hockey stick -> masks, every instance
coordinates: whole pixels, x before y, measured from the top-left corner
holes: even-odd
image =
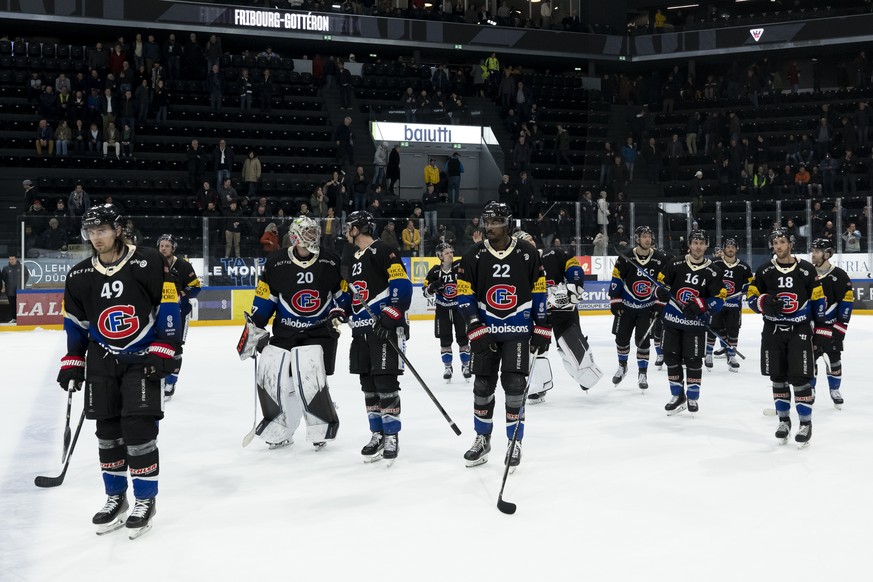
[[[78,422],[77,428],[71,442],[69,450],[63,465],[62,472],[57,477],[41,476],[35,476],[34,483],[37,487],[48,488],[60,486],[64,481],[74,449],[78,440],[79,436],[85,417],[85,411],[84,406]]]
[[[670,291],[670,288],[658,282],[643,269],[637,268],[638,273],[657,287],[662,287]],[[723,344],[729,345],[727,341],[719,334],[707,323],[704,321],[700,320],[704,328]],[[683,310],[682,308],[671,295],[669,301],[681,314]],[[613,248],[617,251],[619,255],[629,260],[633,260],[623,253],[621,253],[619,248],[614,246]],[[735,353],[742,359],[746,359],[745,355],[740,352],[737,348],[734,348]]]
[[[513,503],[503,500],[503,494],[506,484],[510,468],[511,455],[514,451],[518,436],[518,432],[523,414],[528,392],[532,381],[534,368],[537,358],[534,356],[531,364],[525,389],[522,398],[522,403],[514,429],[513,434],[508,451],[509,458],[505,461],[505,467],[497,503],[497,508],[504,514],[511,515],[515,513],[517,509],[517,505]]]
[[[254,364],[254,375],[255,385],[254,412],[252,428],[244,437],[242,441],[242,447],[245,448],[251,443],[256,433],[258,410],[258,404],[257,367],[257,354],[252,357]]]
[[[641,345],[645,342],[651,333],[657,321],[659,316],[657,314],[652,320],[651,324],[646,331],[644,335],[636,346],[639,351]]]
[[[462,432],[451,418],[421,377],[403,352],[396,343],[393,338],[389,337],[387,341],[402,360],[406,366],[411,372],[453,430],[456,435],[460,436]],[[370,307],[361,297],[356,287],[349,280],[351,277],[346,278],[350,289],[355,297],[364,308],[375,323],[377,319]]]
[[[72,403],[75,383],[74,379],[69,381],[68,388],[68,398],[66,408],[66,413],[65,426],[63,438],[63,446],[61,462],[65,461],[70,446],[71,438],[71,429],[70,424]]]

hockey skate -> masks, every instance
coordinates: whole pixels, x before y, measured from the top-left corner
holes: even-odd
[[[721,358],[725,357],[726,353],[726,348],[722,348],[713,352],[713,356],[716,358]]]
[[[669,416],[677,414],[685,410],[687,406],[686,403],[686,397],[683,393],[677,396],[673,396],[669,402],[665,406],[665,410]]]
[[[690,400],[690,399],[686,401],[687,409],[692,415],[698,412],[699,411],[699,407],[698,400]]]
[[[535,393],[527,395],[527,404],[537,404],[541,403],[545,401],[546,392],[538,392],[540,393]]]
[[[368,463],[377,461],[381,459],[383,454],[383,434],[380,432],[373,432],[369,443],[362,448],[361,453],[364,457],[364,462]]]
[[[267,442],[269,450],[274,450],[283,448],[289,446],[293,444],[293,439],[289,438],[284,440],[273,443]]]
[[[844,401],[842,397],[839,389],[830,390],[830,395],[832,399],[834,406],[837,410],[841,410]]]
[[[659,353],[656,357],[655,366],[656,366],[658,371],[662,371],[664,363],[664,358],[663,353]]]
[[[462,373],[464,380],[468,380],[472,377],[472,373],[470,369],[470,364],[468,363],[466,364],[462,364]]]
[[[812,431],[811,421],[801,421],[799,430],[795,436],[795,440],[797,444],[798,449],[809,447]]]
[[[117,495],[109,495],[102,509],[95,514],[92,519],[92,523],[97,526],[97,535],[104,535],[120,528],[124,526],[126,517],[125,513],[129,506],[124,493]]]
[[[171,384],[167,383],[164,386],[164,396],[166,401],[172,398],[175,392],[176,386],[175,382]]]
[[[712,370],[714,364],[713,363],[713,354],[711,353],[707,353],[704,360],[704,364],[707,369]]]
[[[775,433],[775,437],[780,440],[780,444],[783,445],[787,443],[791,428],[791,422],[790,417],[780,418],[779,424]]]
[[[467,468],[480,465],[486,463],[488,459],[488,454],[491,450],[490,442],[491,434],[487,434],[483,435],[477,435],[472,446],[464,455]]]
[[[382,456],[386,460],[388,467],[392,466],[397,459],[399,451],[399,434],[385,434],[383,440],[383,449]]]
[[[451,365],[446,365],[444,369],[443,377],[444,381],[445,379],[448,383],[451,379],[453,374],[453,370]]]
[[[620,362],[619,366],[612,379],[613,385],[618,385],[623,379],[627,373],[627,364],[624,362]]]
[[[728,356],[727,362],[729,367],[729,371],[736,373],[739,371],[740,364],[735,355]]]
[[[328,443],[325,441],[320,441],[312,443],[315,450],[318,451],[322,450],[326,445]]]
[[[522,454],[521,446],[522,442],[517,440],[514,447],[510,446],[512,445],[511,440],[507,447],[507,451],[505,456],[504,463],[509,465],[510,469],[510,473],[514,473],[514,472],[520,463]]]
[[[641,390],[647,390],[649,386],[647,379],[647,372],[643,370],[640,370],[638,378],[638,385]]]
[[[152,526],[151,522],[156,512],[156,498],[149,498],[147,499],[136,499],[134,506],[126,522],[126,526],[129,530],[129,539],[133,540],[139,538],[150,530]]]

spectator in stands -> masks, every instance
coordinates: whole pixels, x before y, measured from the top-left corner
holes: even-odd
[[[224,89],[224,75],[220,70],[218,64],[213,64],[207,77],[206,86],[207,92],[210,96],[210,110],[220,112],[222,107],[222,100]]]
[[[151,102],[151,91],[148,79],[142,79],[139,84],[134,95],[136,104],[136,120],[141,123],[146,121],[148,117],[149,105]]]
[[[401,98],[401,104],[404,110],[406,122],[409,123],[414,123],[416,120],[416,112],[418,100],[412,87],[408,86],[403,94]]]
[[[558,124],[555,145],[555,157],[557,169],[561,167],[566,162],[570,167],[570,171],[574,172],[573,161],[569,158],[570,142],[570,136],[566,129],[560,124]]]
[[[48,211],[44,206],[41,198],[34,198],[32,204],[26,210],[24,214],[27,218],[27,223],[33,226],[33,231],[38,237],[42,233],[46,226],[46,221],[48,217]]]
[[[610,207],[613,226],[616,227],[620,224],[628,226],[627,214],[628,208],[627,202],[623,191],[619,191]],[[562,240],[570,240],[570,237],[562,236]]]
[[[326,217],[328,210],[328,200],[324,192],[324,188],[321,186],[317,186],[310,197],[310,206],[314,217]]]
[[[259,239],[265,255],[279,250],[280,246],[279,243],[280,241],[277,224],[271,222],[266,225],[263,233]]]
[[[813,144],[810,140],[808,134],[802,134],[798,149],[798,153],[800,162],[808,166],[812,164],[814,157],[814,151]]]
[[[834,193],[834,183],[837,172],[841,169],[841,165],[840,161],[833,158],[830,152],[826,152],[822,160],[819,165],[822,177],[823,188],[825,196],[832,196]]]
[[[829,219],[829,214],[823,210],[821,201],[814,201],[811,213],[811,236],[815,238],[819,237],[823,231]]]
[[[341,109],[349,111],[353,108],[351,107],[352,95],[352,75],[350,71],[346,69],[342,60],[337,61],[338,72],[337,73],[337,84],[338,82]]]
[[[408,220],[407,225],[401,234],[403,250],[405,256],[417,256],[421,240],[420,234],[419,230],[415,228],[415,224],[412,220]]]
[[[197,191],[196,196],[198,208],[201,212],[205,210],[211,202],[216,209],[221,208],[221,202],[215,189],[213,189],[208,181],[203,181],[201,184],[201,188]]]
[[[835,243],[835,235],[833,222],[830,220],[826,221],[823,229],[820,234],[820,238],[824,238],[829,240],[833,243]]]
[[[800,165],[794,177],[795,191],[796,196],[800,198],[804,197],[809,192],[808,186],[811,179],[811,176],[804,165]]]
[[[826,117],[820,117],[819,124],[815,132],[815,140],[816,154],[818,158],[824,158],[825,154],[830,150],[831,143],[834,137],[834,132],[833,128]]]
[[[167,123],[168,111],[171,97],[171,93],[165,88],[165,84],[163,79],[159,79],[155,86],[152,97],[152,106],[155,113],[157,125],[161,127]]]
[[[258,185],[260,181],[262,173],[262,168],[261,163],[254,150],[250,150],[246,159],[243,164],[242,171],[242,178],[247,187],[247,194],[249,198],[254,199],[257,194]]]
[[[392,195],[396,195],[399,193],[395,190],[395,186],[398,182],[400,178],[400,144],[395,144],[388,157],[388,164],[386,170],[386,177],[388,181],[387,191]]]
[[[336,128],[334,134],[334,140],[336,147],[336,160],[339,165],[343,166],[347,164],[354,165],[354,136],[351,128],[352,118],[347,115],[340,124]]]
[[[229,258],[232,251],[235,257],[240,258],[240,244],[242,229],[242,217],[236,200],[231,200],[226,210],[223,210],[225,238],[226,243],[225,250],[225,258]]]
[[[436,164],[435,159],[430,158],[428,162],[423,169],[424,185],[431,184],[436,188],[440,181],[440,172]]]
[[[25,210],[29,208],[33,203],[37,199],[41,197],[38,189],[29,178],[22,181],[22,186],[24,190],[24,206]]]
[[[114,149],[116,159],[120,159],[121,147],[121,136],[114,122],[109,124],[107,131],[103,135],[102,149],[103,157],[107,158],[109,148]]]
[[[435,189],[434,184],[428,183],[422,195],[422,207],[425,219],[425,232],[436,232],[437,218],[437,206],[440,201],[440,197]]]
[[[596,220],[598,228],[601,232],[606,232],[609,221],[610,212],[609,208],[609,204],[607,200],[607,192],[604,190],[600,190],[597,202]]]
[[[65,157],[69,155],[69,145],[72,139],[72,132],[66,120],[62,120],[59,125],[54,134],[54,139],[56,146],[58,157]]]
[[[125,123],[120,133],[121,155],[122,158],[133,158],[134,149],[133,146],[133,142],[134,136],[132,127],[129,124]]]
[[[526,143],[525,136],[518,136],[518,139],[512,149],[512,158],[513,168],[519,171],[525,171],[529,169],[531,158],[531,150],[530,145]]]
[[[628,173],[626,165],[622,162],[622,158],[618,154],[613,158],[614,162],[611,173],[612,183],[612,192],[622,192],[625,188],[628,182]]]
[[[140,230],[136,226],[132,219],[128,218],[123,229],[123,236],[125,243],[138,246],[143,243],[143,236]]]
[[[686,145],[689,155],[697,155],[698,151],[697,146],[697,138],[701,128],[701,116],[699,111],[695,111],[694,113],[690,114],[686,123]]]
[[[337,241],[341,235],[340,230],[340,220],[335,215],[334,207],[328,207],[327,212],[324,217],[320,222],[322,230],[322,244],[332,249],[335,248]]]
[[[861,252],[861,247],[860,242],[862,234],[856,227],[855,222],[849,222],[845,232],[841,235],[844,242],[843,251],[849,253],[854,253]]]
[[[544,249],[548,249],[551,248],[556,234],[556,229],[555,224],[552,219],[547,217],[544,212],[539,212],[537,216],[536,229]]]
[[[704,194],[702,182],[703,176],[703,171],[697,170],[692,178],[690,186],[690,191],[692,207],[692,216],[698,216],[703,207],[703,196]]]
[[[43,86],[44,84],[39,72],[33,71],[27,85],[27,99],[31,102],[37,102],[38,98],[43,92]]]
[[[460,196],[461,177],[464,172],[464,167],[458,152],[454,152],[445,165],[445,173],[447,177],[448,187],[448,201],[454,203]]]
[[[68,106],[67,115],[68,120],[73,121],[80,119],[84,120],[88,113],[87,101],[82,91],[75,91],[75,92],[70,101]]]
[[[196,193],[198,185],[202,184],[205,173],[206,155],[203,150],[199,145],[199,140],[193,139],[188,147],[186,154],[187,159],[188,177],[192,190]]]
[[[656,141],[654,137],[650,137],[647,144],[642,150],[641,154],[645,164],[648,180],[652,184],[656,184],[659,179],[662,160],[662,156],[658,148]]]
[[[510,181],[509,175],[504,174],[497,188],[497,200],[508,205],[512,210],[514,216],[519,216],[518,192],[515,184]]]
[[[822,178],[819,167],[814,165],[811,172],[809,181],[807,185],[808,192],[807,193],[809,197],[821,197],[823,193]]]
[[[519,177],[514,186],[516,192],[518,197],[518,219],[522,219],[532,218],[539,202],[540,198],[533,181],[526,170],[522,170],[519,174]]]
[[[472,218],[466,225],[464,229],[464,239],[465,245],[469,245],[474,239],[474,234],[481,231],[480,221],[480,217],[477,215]]]
[[[376,145],[373,162],[374,168],[374,174],[370,184],[373,185],[380,185],[384,187],[386,182],[386,170],[388,163],[390,149],[388,146],[388,142],[382,142]]]
[[[515,84],[512,97],[513,97],[514,106],[521,120],[526,121],[530,119],[532,100],[531,91],[524,85],[524,82],[519,80]]]
[[[611,182],[611,174],[614,163],[615,153],[612,148],[612,144],[608,141],[604,143],[604,149],[600,155],[600,177],[598,185],[602,188],[609,186]]]
[[[520,135],[520,120],[514,109],[510,108],[508,111],[504,120],[504,126],[509,134],[515,139]]]
[[[681,160],[684,155],[684,149],[677,133],[673,135],[671,140],[667,146],[666,156],[668,160],[670,177],[670,181],[677,181],[679,173],[679,165]]]
[[[597,231],[597,207],[592,198],[592,194],[590,190],[583,190],[579,199],[580,205],[580,209],[581,227],[580,231],[583,239],[593,239]]]
[[[118,88],[121,94],[123,94],[127,91],[132,91],[135,78],[135,71],[131,68],[129,63],[125,61],[122,66],[122,70],[118,75]]]
[[[247,68],[243,68],[240,73],[240,76],[237,83],[240,100],[240,112],[245,113],[251,113],[252,107],[253,83]]]
[[[843,116],[840,122],[839,136],[840,138],[840,146],[844,151],[848,149],[855,149],[857,146],[857,132],[853,120],[846,116]]]
[[[351,189],[353,205],[353,210],[365,210],[368,204],[368,197],[369,183],[365,174],[363,166],[358,165],[352,178]]]
[[[76,119],[74,127],[71,130],[71,142],[74,155],[82,155],[86,151],[88,138],[87,134],[87,130],[82,119]]]
[[[77,229],[82,216],[91,206],[90,197],[84,189],[82,183],[80,182],[75,185],[74,190],[68,195],[67,205],[68,211],[73,223],[72,226]]]
[[[841,191],[843,195],[853,194],[857,194],[856,178],[854,174],[856,164],[856,160],[852,149],[847,149],[840,161],[839,169],[839,173],[842,179],[842,189]]]
[[[102,150],[102,135],[96,123],[91,123],[90,127],[87,134],[87,142],[88,153],[97,154]]]
[[[198,41],[195,33],[189,34],[189,41],[185,46],[183,51],[184,59],[184,67],[183,74],[184,78],[195,80],[203,80],[205,75],[205,62],[203,50]]]
[[[155,36],[151,34],[149,34],[146,41],[143,46],[143,52],[144,64],[146,71],[150,71],[155,63],[161,61],[161,48],[156,41]]]
[[[17,289],[22,288],[22,274],[24,278],[24,287],[29,280],[29,273],[28,269],[22,266],[15,252],[10,252],[8,256],[8,263],[0,272],[0,281],[9,304],[12,309],[12,317],[10,321],[12,323],[16,322],[17,308]]]
[[[629,240],[625,232],[623,225],[619,225],[614,233],[609,237],[609,241],[610,245],[620,247],[625,247],[629,244]]]
[[[60,224],[57,218],[51,217],[48,222],[49,226],[40,236],[39,241],[40,248],[56,251],[62,250],[66,250],[67,239],[67,235],[66,231],[60,228]]]
[[[406,219],[414,221],[415,228],[421,230],[425,228],[425,219],[422,207],[417,202],[412,211],[412,214]]]
[[[740,171],[740,176],[736,185],[736,194],[742,199],[750,199],[753,192],[753,186],[752,177],[747,172],[745,168]]]
[[[233,149],[228,146],[225,139],[221,139],[217,148],[212,151],[212,164],[216,174],[216,184],[224,184],[225,180],[231,177],[234,164],[234,154]]]
[[[102,121],[102,125],[103,135],[106,136],[110,125],[115,123],[119,108],[118,98],[113,93],[110,88],[105,88],[100,101],[100,110]]]
[[[54,154],[54,132],[46,119],[41,119],[38,124],[36,135],[35,144],[37,155],[42,156],[46,155],[51,156]]]
[[[449,73],[446,63],[442,63],[435,68],[431,78],[431,81],[434,89],[439,89],[445,92],[449,90],[450,86]]]
[[[56,119],[70,119],[70,107],[71,95],[66,87],[57,93],[56,104],[57,104]]]
[[[801,156],[799,146],[795,136],[793,134],[788,136],[788,140],[785,147],[785,164],[797,164],[801,163]]]
[[[857,139],[856,143],[860,146],[867,146],[869,142],[868,140],[870,119],[869,110],[865,102],[859,102],[857,108],[854,113],[854,124],[856,128],[857,135]]]
[[[223,53],[221,41],[217,35],[212,34],[206,44],[204,53],[206,58],[206,70],[209,71],[213,70],[213,66],[217,65]]]
[[[238,193],[232,185],[232,181],[230,177],[226,177],[219,187],[217,192],[220,202],[220,206],[223,213],[229,208],[232,203],[239,203],[239,197]]]
[[[259,103],[259,112],[264,113],[268,115],[272,113],[272,101],[274,90],[274,81],[272,71],[268,68],[263,70],[263,73],[258,85]]]
[[[385,225],[385,226],[382,230],[380,238],[384,242],[394,251],[399,251],[399,245],[395,229],[395,223],[390,220]]]

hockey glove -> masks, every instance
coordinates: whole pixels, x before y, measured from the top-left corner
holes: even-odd
[[[443,287],[442,282],[438,280],[432,282],[427,286],[426,291],[428,295],[434,295],[441,291]]]
[[[669,289],[663,285],[659,285],[655,287],[654,293],[656,300],[659,304],[665,305],[669,302],[671,295]]]
[[[85,359],[81,356],[67,354],[61,360],[61,367],[57,377],[57,380],[62,389],[66,391],[70,389],[77,391],[81,389],[81,386],[85,379]]]
[[[610,309],[611,313],[615,316],[619,315],[619,314],[623,309],[622,298],[610,298]]]
[[[777,297],[770,294],[763,294],[758,299],[757,303],[759,312],[760,312],[766,316],[775,317],[783,313],[783,302]]]
[[[246,322],[245,327],[238,342],[237,349],[240,359],[245,360],[254,357],[256,353],[260,353],[268,343],[270,338],[270,333],[266,330],[257,326],[254,322],[250,315],[246,312],[245,316]]]
[[[477,320],[474,320],[469,323],[467,335],[470,343],[470,350],[475,353],[482,353],[487,351],[496,352],[497,348],[496,344],[492,341],[488,331],[488,327]]]
[[[380,314],[373,325],[373,334],[384,340],[389,340],[392,336],[396,337],[396,329],[404,323],[403,315],[401,311],[391,306],[387,306],[382,309]]]
[[[822,350],[829,350],[833,347],[834,331],[830,326],[824,325],[816,325],[814,329],[813,340],[814,348]]]
[[[833,339],[834,343],[843,342],[847,329],[846,324],[839,322],[833,323]]]
[[[683,308],[683,315],[690,319],[697,319],[706,313],[707,309],[706,301],[699,297],[693,297],[687,302]]]
[[[335,339],[340,337],[341,326],[348,322],[348,317],[345,311],[339,307],[335,307],[328,313],[328,333]]]
[[[530,352],[534,355],[540,355],[545,354],[548,350],[551,342],[552,334],[552,328],[536,325],[535,325],[533,329],[530,341]]]
[[[176,349],[170,344],[156,342],[148,345],[144,373],[145,377],[152,380],[161,379],[171,374],[177,374],[181,366],[181,358],[176,356]]]

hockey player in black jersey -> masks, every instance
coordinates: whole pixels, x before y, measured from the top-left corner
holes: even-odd
[[[713,266],[721,272],[723,282],[727,295],[723,309],[712,316],[710,327],[729,343],[726,347],[727,361],[730,371],[738,372],[740,364],[737,359],[736,352],[742,316],[742,295],[747,290],[752,278],[752,271],[749,265],[737,257],[738,246],[736,240],[728,237],[724,242],[722,250],[722,258],[715,260]],[[713,355],[715,340],[715,334],[708,333],[706,352],[704,363],[707,368],[713,368]]]
[[[486,462],[490,448],[498,373],[505,395],[505,411],[506,433],[511,445],[515,434],[515,448],[508,447],[504,462],[517,467],[521,458],[521,445],[524,434],[524,396],[531,358],[546,352],[551,341],[551,330],[547,322],[545,279],[537,250],[527,242],[517,240],[510,236],[511,211],[505,203],[491,202],[483,210],[482,222],[487,239],[474,245],[463,257],[458,272],[458,305],[466,320],[471,349],[471,368],[474,375],[474,427],[477,435],[472,446],[464,455],[467,466],[472,467]]]
[[[346,285],[340,274],[340,257],[329,249],[320,247],[321,233],[318,225],[312,218],[301,216],[293,219],[289,231],[290,247],[273,253],[268,258],[257,286],[250,316],[238,345],[239,356],[244,360],[262,352],[257,362],[257,389],[263,417],[255,432],[273,449],[293,444],[292,437],[301,420],[305,419],[308,442],[319,449],[336,437],[339,423],[326,378],[334,373],[338,337],[337,324],[345,321],[350,301]],[[272,338],[265,327],[273,317]]]
[[[747,301],[750,308],[763,315],[764,321],[761,340],[761,373],[771,378],[774,404],[780,422],[775,435],[782,443],[786,442],[791,430],[790,407],[792,386],[800,427],[794,439],[801,447],[809,445],[812,430],[811,415],[816,393],[810,382],[814,375],[813,324],[826,322],[824,293],[813,264],[791,255],[792,241],[788,229],[778,227],[769,234],[775,257],[758,267],[747,293]]]
[[[348,243],[342,257],[342,272],[353,298],[351,304],[352,342],[350,352],[350,373],[359,375],[372,434],[369,442],[361,451],[367,463],[382,458],[392,462],[397,458],[399,449],[398,434],[401,428],[400,414],[401,409],[399,375],[403,373],[403,362],[391,344],[402,350],[410,330],[405,316],[411,303],[412,286],[398,254],[381,240],[372,238],[376,227],[373,215],[365,211],[355,211],[348,216],[346,236]],[[374,313],[374,321],[365,305]]]
[[[706,232],[696,229],[689,234],[689,252],[685,257],[674,259],[667,264],[658,278],[660,284],[655,291],[658,303],[663,310],[664,334],[663,345],[671,395],[671,399],[665,407],[668,415],[674,415],[686,409],[694,414],[700,409],[698,404],[702,375],[703,358],[706,344],[706,331],[703,319],[722,310],[726,295],[721,274],[705,256],[709,241]]]
[[[546,281],[548,321],[552,327],[555,340],[565,368],[576,383],[586,391],[602,378],[602,372],[594,362],[587,337],[583,335],[579,320],[578,305],[584,284],[584,273],[577,259],[559,248],[553,248],[547,252],[539,251]],[[552,387],[553,381],[550,364],[547,356],[543,355],[538,358],[528,397],[528,403],[534,404],[544,402],[546,391]],[[531,235],[523,230],[513,233],[514,238],[526,241],[535,246],[535,241]]]
[[[815,326],[813,340],[816,362],[820,358],[824,359],[830,396],[836,408],[840,410],[844,402],[841,392],[841,375],[842,371],[841,354],[844,340],[853,309],[854,295],[851,280],[844,270],[831,264],[829,260],[833,254],[832,242],[828,239],[820,238],[812,242],[811,261],[814,266],[825,297],[825,319]],[[814,376],[810,382],[814,390],[817,383]],[[817,364],[815,370],[817,376]]]
[[[619,384],[626,375],[632,335],[637,348],[638,378],[638,387],[643,390],[648,388],[647,376],[650,348],[651,334],[650,330],[656,317],[652,278],[656,279],[667,262],[667,257],[664,253],[653,248],[653,232],[648,226],[641,226],[636,228],[634,235],[636,245],[629,256],[619,256],[612,273],[612,279],[609,292],[611,308],[614,318],[612,332],[615,337],[619,366],[612,380],[615,385]],[[645,269],[648,278],[638,272]]]
[[[459,346],[459,354],[463,377],[468,380],[472,374],[470,370],[470,351],[465,322],[457,308],[457,272],[459,264],[454,261],[454,249],[449,243],[439,243],[436,248],[436,253],[441,263],[433,266],[426,275],[422,289],[425,297],[434,301],[435,305],[434,336],[440,340],[442,362],[444,366],[443,378],[449,382],[453,374],[452,361],[452,331]]]
[[[176,257],[177,242],[174,236],[170,234],[162,234],[158,240],[158,250],[168,263],[170,276],[176,287],[180,302],[180,308],[183,325],[183,331],[179,351],[181,355],[187,336],[190,318],[192,312],[191,299],[195,298],[201,290],[200,282],[191,264],[186,260]],[[173,396],[178,378],[178,374],[170,374],[164,380],[164,393],[168,398]]]
[[[183,329],[176,288],[169,275],[166,262],[156,249],[124,245],[122,238],[122,218],[114,204],[91,207],[82,216],[82,237],[92,245],[93,257],[77,264],[67,275],[64,296],[64,327],[67,339],[67,355],[63,357],[57,379],[64,390],[79,390],[85,383],[85,411],[87,418],[96,420],[100,464],[107,500],[104,506],[92,519],[100,535],[127,525],[132,540],[150,529],[158,491],[159,455],[157,446],[158,422],[163,416],[162,378],[179,371],[182,359],[177,354]],[[135,504],[128,516],[128,471],[131,477]]]

